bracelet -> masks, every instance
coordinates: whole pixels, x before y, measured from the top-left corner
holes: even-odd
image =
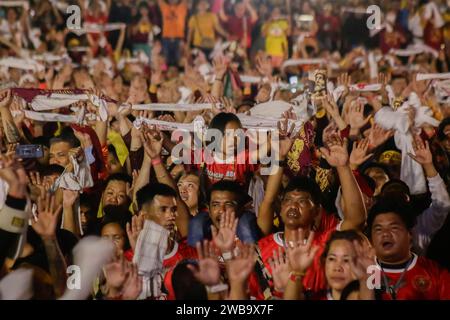
[[[305,276],[305,272],[290,272],[289,277],[291,281],[295,282],[299,280],[301,280],[301,278]]]
[[[225,260],[223,261],[228,261],[233,259],[233,255],[232,252],[224,252],[223,254],[222,252],[222,258]]]
[[[220,283],[222,284],[219,284],[211,286],[206,286],[207,292],[210,293],[217,293],[222,292],[228,290],[228,285],[226,284]]]
[[[162,162],[160,157],[156,158],[151,160],[151,164],[154,166],[161,164]]]

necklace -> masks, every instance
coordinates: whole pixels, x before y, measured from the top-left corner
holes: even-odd
[[[406,273],[414,258],[414,256],[412,256],[407,263],[400,277],[394,285],[389,285],[389,281],[383,268],[381,264],[377,258],[377,263],[379,264],[382,271],[383,280],[386,292],[390,294],[392,300],[397,300],[397,292]]]

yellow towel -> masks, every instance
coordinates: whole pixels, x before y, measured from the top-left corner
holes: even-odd
[[[123,167],[127,157],[128,159],[129,152],[120,134],[115,131],[111,130],[109,130],[107,137],[108,141],[113,145],[116,151],[120,163]]]

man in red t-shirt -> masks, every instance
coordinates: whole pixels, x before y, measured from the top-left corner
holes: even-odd
[[[335,216],[326,213],[322,207],[320,197],[321,191],[317,184],[309,178],[299,177],[292,179],[284,191],[280,211],[282,221],[284,225],[284,232],[269,234],[272,228],[273,214],[273,205],[277,196],[281,181],[283,171],[280,167],[277,173],[269,178],[264,199],[260,207],[258,218],[258,225],[267,236],[258,242],[258,261],[255,270],[250,279],[250,291],[252,296],[258,299],[268,299],[273,295],[281,296],[281,293],[275,292],[272,277],[272,273],[269,262],[274,252],[280,249],[284,253],[287,244],[294,240],[299,228],[303,228],[306,239],[310,232],[314,231],[313,245],[319,247],[314,258],[313,264],[306,273],[303,279],[303,286],[306,290],[316,292],[326,288],[326,280],[320,262],[320,258],[330,234],[336,230],[362,229],[365,223],[366,211],[360,189],[349,165],[349,158],[346,145],[336,134],[327,143],[328,149],[321,148],[322,154],[331,166],[336,168],[342,188],[345,206],[344,215],[344,220],[340,222]],[[284,148],[280,148],[280,156],[283,160],[287,153]]]
[[[450,300],[450,273],[435,262],[424,257],[420,257],[411,251],[412,235],[411,231],[414,226],[414,217],[411,213],[412,211],[408,204],[400,201],[399,197],[389,196],[380,199],[371,210],[368,219],[368,226],[369,234],[376,256],[376,267],[380,276],[375,278],[381,287],[381,299],[386,300]]]
[[[247,49],[250,48],[252,40],[251,38],[252,30],[258,18],[257,12],[252,6],[250,0],[238,0],[233,7],[233,15],[227,15],[224,10],[223,3],[219,15],[229,35],[230,35],[229,40],[232,41],[240,41],[242,47]]]

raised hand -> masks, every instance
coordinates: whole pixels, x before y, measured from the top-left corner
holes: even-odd
[[[43,180],[40,176],[40,174],[41,173],[33,171],[29,173],[29,178],[31,186],[30,187],[31,190],[36,190],[38,194],[38,196],[42,196],[49,190],[50,186],[45,184]]]
[[[213,62],[214,73],[216,77],[216,79],[220,79],[223,80],[223,78],[225,75],[228,69],[228,64],[225,59],[226,58],[218,56],[220,57],[216,57]]]
[[[197,266],[191,264],[187,266],[191,271],[196,279],[203,284],[207,286],[213,286],[219,284],[220,280],[220,267],[219,267],[217,251],[212,242],[204,239],[203,246],[200,241],[196,245],[199,260]]]
[[[240,245],[239,250],[236,256],[231,260],[226,263],[228,278],[230,282],[234,282],[245,283],[253,270],[256,260],[256,256],[255,251],[252,245]]]
[[[138,269],[137,265],[130,263],[127,268],[127,272],[126,279],[123,284],[122,291],[122,300],[136,300],[139,296],[142,290],[143,283],[143,279],[138,273]]]
[[[336,103],[331,95],[326,95],[328,96],[323,96],[317,99],[320,101],[321,101],[323,106],[328,114],[333,118],[340,116],[339,109]]]
[[[357,240],[353,241],[353,245],[355,256],[350,261],[350,265],[353,276],[358,280],[365,280],[371,275],[367,272],[367,268],[375,263],[375,253],[373,248],[369,246],[366,240],[362,243]]]
[[[338,134],[334,134],[336,135],[331,135],[329,140],[325,141],[327,148],[324,147],[320,148],[323,157],[326,159],[330,166],[337,167],[342,167],[348,164],[349,157],[347,149],[347,139],[342,140]]]
[[[277,124],[279,136],[279,147],[280,159],[282,160],[286,158],[290,150],[295,139],[294,133],[295,125],[293,122],[290,127],[291,128],[288,128],[288,124],[289,118],[288,120],[289,113],[286,113],[284,119],[284,120],[278,122]]]
[[[339,133],[338,128],[335,122],[333,121],[331,121],[325,128],[322,133],[322,141],[324,142],[329,141],[332,135],[340,134]]]
[[[364,119],[363,111],[364,113],[364,108],[362,104],[358,102],[351,104],[347,118],[351,129],[358,130],[358,131],[370,121],[371,115]]]
[[[369,135],[369,143],[372,148],[372,149],[377,147],[381,145],[386,142],[389,138],[393,136],[394,132],[393,130],[386,130],[382,128],[377,124],[374,124],[371,128]]]
[[[218,230],[213,224],[211,227],[212,233],[212,237],[213,241],[217,248],[219,248],[222,253],[230,253],[234,248],[235,244],[236,232],[238,223],[238,219],[235,217],[235,213],[226,211],[223,214],[220,220],[220,225]]]
[[[72,208],[79,196],[79,191],[66,189],[63,189],[63,207],[66,208]]]
[[[421,135],[415,135],[413,139],[413,146],[414,154],[410,153],[407,154],[413,159],[420,164],[424,166],[425,165],[433,164],[433,160],[431,151],[430,150],[428,141],[424,142],[420,136]]]
[[[305,242],[304,231],[301,227],[294,234],[294,241],[290,241],[287,246],[286,252],[287,256],[289,262],[290,270],[297,273],[302,274],[306,273],[307,269],[313,264],[314,258],[318,251],[320,247],[312,245],[314,237],[314,232],[310,231],[309,235],[307,240]]]
[[[151,127],[144,125],[143,128],[143,133],[140,133],[144,149],[148,156],[152,159],[158,158],[161,154],[163,142],[163,136],[159,129],[153,126]]]
[[[236,114],[236,107],[233,100],[227,97],[223,97],[219,99],[219,101],[222,105],[222,108],[223,112],[232,113]]]
[[[7,182],[9,186],[8,194],[14,197],[22,199],[26,197],[27,193],[27,188],[28,180],[26,172],[21,163],[15,156],[15,151],[10,151],[5,154],[0,154],[0,178]]]
[[[350,165],[353,170],[357,169],[359,166],[373,156],[373,153],[367,155],[367,153],[369,146],[369,139],[367,138],[362,140],[358,141],[353,144],[353,148],[349,159]]]
[[[339,86],[343,86],[344,88],[344,90],[342,94],[341,99],[345,99],[345,98],[349,93],[349,87],[351,83],[351,76],[348,75],[348,73],[343,73],[339,75],[337,79],[337,85]]]
[[[6,108],[11,104],[12,100],[12,95],[10,90],[7,90],[0,93],[0,109],[5,108]]]
[[[279,247],[278,252],[274,250],[272,259],[269,260],[269,264],[272,271],[272,275],[274,283],[275,290],[280,291],[278,292],[283,292],[289,280],[290,269],[288,260],[286,256]]]
[[[129,242],[132,249],[134,251],[135,249],[139,234],[143,228],[145,219],[143,215],[133,215],[130,225],[129,221],[126,225],[126,230]]]
[[[57,205],[55,200],[55,196],[49,193],[45,193],[45,195],[38,198],[38,214],[37,219],[32,221],[32,227],[41,238],[46,239],[55,239],[56,235],[56,230],[59,219],[59,216],[62,211],[62,205]]]
[[[127,277],[126,269],[127,269],[126,262],[122,253],[115,260],[108,264],[103,267],[103,271],[108,289],[113,291],[117,294],[122,287]]]
[[[268,57],[257,56],[256,61],[256,68],[259,73],[264,76],[270,78],[272,77],[273,69],[272,63]]]

